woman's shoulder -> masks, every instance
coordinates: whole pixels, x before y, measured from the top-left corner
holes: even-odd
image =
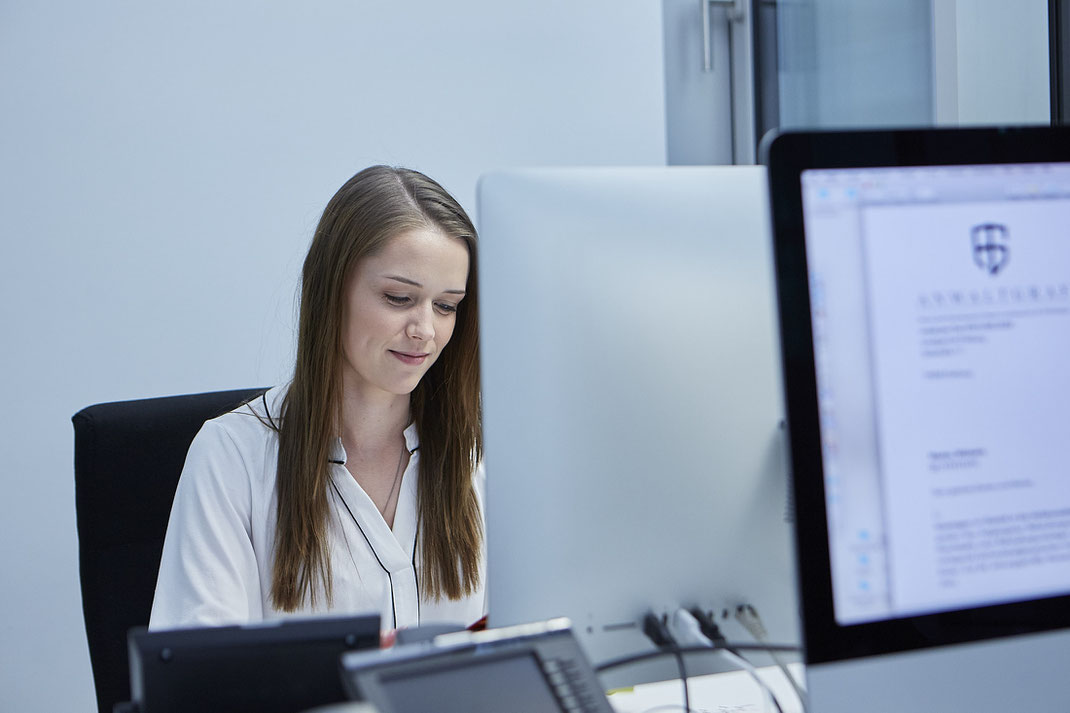
[[[272,388],[230,411],[208,420],[202,426],[191,447],[191,452],[202,451],[215,455],[229,452],[246,460],[252,457],[259,461],[264,455],[266,448],[272,448],[277,444],[280,413],[286,390],[285,386]]]
[[[273,475],[278,441],[277,428],[279,408],[286,388],[276,387],[230,411],[205,422],[193,440],[186,458],[183,476],[192,482],[226,484],[236,487],[245,487],[241,483],[268,483]]]
[[[277,433],[287,386],[283,385],[271,388],[230,411],[204,422],[206,427],[220,430],[236,437],[247,437],[260,440],[269,435]]]

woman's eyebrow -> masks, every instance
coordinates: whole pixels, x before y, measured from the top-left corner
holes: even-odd
[[[384,275],[383,277],[386,279],[392,280],[419,288],[423,288],[422,284],[411,279],[395,275]],[[452,289],[448,290],[444,290],[443,293],[454,294],[458,294],[462,295],[466,294],[465,289]]]

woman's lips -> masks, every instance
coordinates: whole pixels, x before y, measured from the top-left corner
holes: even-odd
[[[390,353],[405,364],[414,366],[421,365],[429,355],[428,353],[413,353],[390,350]]]

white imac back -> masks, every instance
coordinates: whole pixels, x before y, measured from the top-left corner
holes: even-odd
[[[776,338],[769,211],[764,167],[535,169],[484,175],[478,188],[482,346],[489,569],[490,625],[503,626],[567,615],[592,661],[650,649],[637,624],[645,612],[667,613],[678,606],[698,606],[721,615],[744,603],[756,607],[773,642],[798,643],[798,632],[778,343]],[[731,616],[720,625],[731,641],[754,641]]]

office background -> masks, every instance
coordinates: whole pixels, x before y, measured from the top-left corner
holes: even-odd
[[[319,213],[334,191],[359,168],[380,162],[413,166],[439,179],[473,214],[476,177],[496,167],[547,164],[655,164],[665,162],[660,9],[648,0],[518,3],[484,0],[402,3],[319,0],[313,3],[233,1],[169,3],[0,2],[0,187],[2,366],[8,385],[0,419],[1,521],[0,554],[0,711],[90,711],[94,701],[79,595],[70,416],[84,405],[100,401],[277,383],[289,371],[297,275]]]
[[[436,176],[474,214],[475,179],[485,170],[520,165],[642,165],[666,163],[666,112],[662,8],[657,0],[387,2],[320,0],[314,3],[191,0],[180,5],[111,0],[95,3],[1,0],[0,10],[0,327],[4,336],[0,364],[8,385],[0,422],[0,573],[0,711],[87,711],[93,708],[93,691],[80,606],[70,415],[94,402],[278,383],[290,368],[297,275],[314,224],[329,196],[357,169],[379,162],[407,165]],[[1032,27],[1026,14],[1006,12],[993,25],[1005,33],[1009,22]],[[966,87],[961,69],[955,69],[956,87]]]

